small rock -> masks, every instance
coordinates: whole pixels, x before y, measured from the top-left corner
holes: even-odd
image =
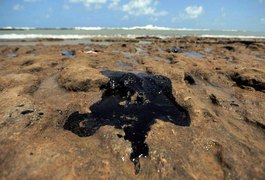
[[[188,96],[184,98],[184,101],[187,101],[191,99],[191,98],[192,97]]]
[[[23,104],[17,104],[16,107],[23,107],[25,105]]]

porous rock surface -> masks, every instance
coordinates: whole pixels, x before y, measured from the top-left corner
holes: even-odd
[[[93,39],[86,43],[72,45],[60,42],[50,42],[46,40],[34,42],[18,42],[0,46],[0,179],[265,179],[265,98],[264,87],[265,65],[265,40],[216,39],[212,38],[181,38],[163,39],[148,37],[133,39]],[[145,142],[149,148],[149,156],[139,158],[141,166],[140,172],[136,175],[134,165],[129,158],[132,151],[131,142],[124,140],[124,131],[109,125],[102,126],[91,136],[81,137],[68,130],[64,129],[64,124],[72,113],[91,114],[91,107],[98,102],[105,101],[101,98],[105,90],[100,87],[110,80],[100,72],[107,70],[163,76],[169,79],[171,83],[171,93],[177,103],[190,114],[190,126],[181,127],[157,117],[145,137]],[[61,49],[76,50],[75,57],[68,58],[61,55]],[[171,48],[180,48],[184,51],[177,53],[171,52]],[[195,52],[204,56],[197,56],[193,53],[191,58],[187,52]],[[93,50],[97,53],[85,53],[87,49]],[[80,123],[78,127],[83,127],[84,123]]]

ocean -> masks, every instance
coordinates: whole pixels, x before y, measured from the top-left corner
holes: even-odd
[[[0,40],[25,39],[34,39],[38,38],[45,39],[47,38],[52,39],[84,39],[98,37],[111,37],[134,38],[144,36],[154,36],[163,38],[172,37],[194,36],[199,37],[204,37],[237,38],[254,38],[261,39],[265,38],[265,31],[261,32],[248,31],[232,30],[222,30],[200,29],[190,29],[184,28],[176,29],[172,28],[160,27],[149,25],[141,27],[140,26],[134,27],[111,28],[93,27],[86,27],[64,28],[56,28],[52,29],[44,28],[30,28],[26,27],[22,28],[14,28],[10,27],[0,28]]]

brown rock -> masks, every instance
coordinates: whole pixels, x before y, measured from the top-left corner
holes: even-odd
[[[38,89],[40,82],[39,78],[38,77],[28,73],[23,73],[21,74],[10,74],[0,77],[0,83],[2,88],[0,88],[1,89],[8,89],[16,87],[19,87],[23,89],[22,91],[26,93],[33,93]]]
[[[92,89],[96,89],[105,84],[108,82],[108,78],[103,75],[97,70],[83,65],[76,64],[72,64],[63,69],[58,78],[58,82],[60,86],[61,86],[67,90],[74,91],[87,91]]]

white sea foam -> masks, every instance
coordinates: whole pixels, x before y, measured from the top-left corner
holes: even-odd
[[[104,29],[109,30],[107,29],[112,30],[135,30],[139,29],[144,30],[174,30],[173,28],[163,27],[155,26],[151,25],[147,25],[145,26],[141,26],[125,27],[75,27],[72,29],[79,30],[102,30]]]
[[[6,26],[8,27],[2,27],[2,29],[4,29],[9,30],[14,28],[10,26]]]
[[[144,30],[174,30],[174,29],[166,27],[162,27],[150,25],[145,25],[147,26],[141,26],[127,27],[123,27],[120,29],[126,30],[135,30],[139,29]],[[117,28],[115,29],[119,29],[120,28]]]
[[[131,30],[138,30],[136,29],[145,30],[154,30],[169,31],[175,31],[173,30],[178,31],[210,31],[210,29],[199,29],[183,28],[174,28],[164,27],[151,25],[147,25],[145,26],[138,26],[130,27],[114,28],[115,29]]]
[[[126,35],[122,35],[118,34],[114,35],[79,35],[75,34],[77,35],[58,35],[38,34],[5,34],[1,35],[0,33],[0,39],[5,39],[9,40],[16,39],[67,39],[65,40],[74,39],[79,39],[96,38],[94,37],[102,38],[117,37],[134,38],[138,37],[136,35],[132,35],[130,34]]]
[[[100,27],[76,27],[73,29],[78,30],[101,30],[105,28]]]
[[[248,32],[243,30],[230,29],[216,30],[208,29],[204,29],[180,28],[175,28],[165,27],[150,25],[145,25],[147,26],[142,26],[124,27],[83,27],[65,28],[58,27],[54,28],[50,28],[52,30],[53,29],[59,30],[62,29],[67,29],[72,30],[70,29],[79,30],[84,30],[89,31],[93,30],[93,31],[97,30],[101,31],[99,30],[151,30],[170,31],[208,31],[233,32]],[[46,29],[50,29],[48,28],[44,28],[28,27],[16,27],[6,26],[8,27],[4,27],[0,28],[0,29],[11,30],[30,30],[41,29],[39,30]]]
[[[17,39],[63,39],[67,40],[72,39],[80,39],[99,38],[133,38],[147,36],[154,36],[162,38],[179,37],[188,36],[190,35],[184,34],[186,33],[182,34],[181,33],[177,35],[174,32],[174,35],[162,35],[156,34],[158,35],[146,34],[122,34],[102,35],[82,34],[19,34],[14,33],[10,34],[0,34],[0,39],[4,40],[4,39],[8,40]],[[265,39],[265,36],[245,35],[216,35],[206,34],[200,35],[202,34],[197,35],[192,34],[192,36],[202,37],[215,38],[230,38],[249,39]]]
[[[9,30],[33,30],[37,28],[33,27],[17,27],[5,26],[7,27],[3,27],[0,29]]]
[[[188,31],[210,31],[210,29],[200,29],[182,28],[176,28],[164,27],[151,25],[147,25],[145,26],[141,26],[123,27],[83,27],[65,28],[58,27],[54,28],[50,28],[53,29],[66,29],[83,30],[88,30],[86,31],[93,30],[102,30],[104,29],[109,30],[107,29],[114,30],[121,30],[119,29],[126,30],[166,30],[164,31],[171,30]],[[18,30],[25,30],[42,29],[50,29],[48,28],[44,28],[26,27],[14,27],[8,26],[6,27],[2,27],[2,29],[4,29],[11,30],[9,29]]]

